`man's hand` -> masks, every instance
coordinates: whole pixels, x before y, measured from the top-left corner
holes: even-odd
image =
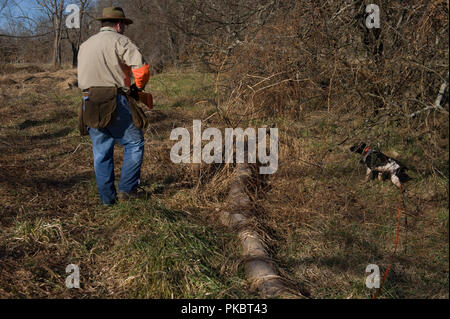
[[[139,68],[132,68],[132,70],[135,80],[135,82],[138,87],[145,88],[145,86],[147,83],[150,77],[149,64],[146,63],[145,65]]]
[[[137,101],[139,101],[139,92],[142,91],[143,91],[143,89],[139,89],[136,85],[137,84],[132,84],[130,87],[130,96],[136,100]]]

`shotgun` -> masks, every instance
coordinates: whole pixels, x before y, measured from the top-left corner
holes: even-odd
[[[150,109],[153,109],[153,99],[152,94],[148,92],[144,92],[144,91],[137,88],[136,84],[132,84],[130,88],[130,96],[136,100],[137,101],[139,101],[144,104]]]

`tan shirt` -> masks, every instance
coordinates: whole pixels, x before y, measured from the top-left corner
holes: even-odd
[[[90,87],[97,86],[115,86],[119,88],[127,88],[130,84],[126,80],[129,75],[132,68],[140,68],[146,64],[145,60],[143,56],[136,45],[127,37],[118,33],[114,28],[108,27],[102,27],[99,33],[92,36],[81,45],[78,55],[78,85],[80,89],[84,90]]]

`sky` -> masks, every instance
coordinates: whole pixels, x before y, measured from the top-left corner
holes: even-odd
[[[34,0],[9,0],[7,5],[0,14],[0,25],[8,24],[7,17],[15,17],[15,18],[25,15],[23,14],[33,17],[39,16],[40,12]]]
[[[41,8],[37,5],[35,0],[5,0],[9,3],[3,10],[0,14],[0,29],[9,32],[14,33],[15,30],[12,27],[9,22],[11,21],[11,17],[18,19],[24,23],[28,28],[32,29],[33,23],[30,19],[19,18],[22,16],[26,16],[34,19],[38,18],[44,14]],[[65,6],[75,1],[69,0],[65,0]],[[0,5],[4,0],[0,0]]]
[[[17,19],[22,22],[29,28],[33,25],[31,20],[20,17],[26,16],[35,19],[39,17],[42,13],[34,0],[7,0],[8,2],[7,6],[3,10],[0,14],[0,28],[10,33],[14,33],[14,27],[10,24],[11,20],[15,20]]]

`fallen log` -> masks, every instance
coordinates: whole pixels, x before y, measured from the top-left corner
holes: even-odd
[[[242,257],[245,263],[245,272],[252,291],[258,291],[261,296],[269,298],[279,297],[280,298],[305,298],[300,293],[289,287],[287,280],[281,277],[278,272],[275,264],[271,259],[267,252],[266,246],[261,238],[260,234],[255,229],[255,217],[253,204],[246,192],[247,186],[252,173],[250,166],[246,163],[236,164],[235,175],[232,180],[228,199],[228,209],[219,212],[219,218],[222,224],[235,231],[240,239],[242,247]]]

